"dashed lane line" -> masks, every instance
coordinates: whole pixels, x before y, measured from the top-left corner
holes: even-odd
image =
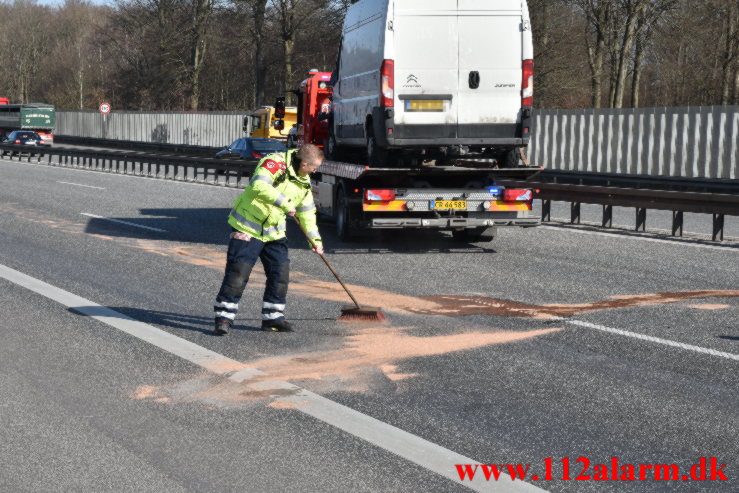
[[[82,187],[89,188],[93,189],[106,190],[106,188],[76,183],[61,181],[57,181],[57,183]]]
[[[168,232],[162,229],[141,225],[134,223],[117,219],[105,217],[88,213],[80,213],[81,215],[98,219],[124,224],[130,226],[144,229],[159,232]]]
[[[483,475],[475,475],[472,481],[461,481],[454,464],[479,464],[480,462],[449,450],[431,442],[285,381],[259,382],[266,390],[289,389],[294,393],[287,397],[280,397],[280,401],[292,404],[292,408],[416,464],[449,480],[478,492],[527,493],[547,491],[522,481],[486,481]],[[115,328],[208,370],[237,382],[243,382],[263,374],[259,369],[245,367],[239,362],[167,332],[0,264],[0,277],[61,304],[75,311]]]
[[[739,354],[735,354],[683,343],[661,338],[637,333],[582,321],[561,319],[569,324],[601,331],[620,335],[637,339],[679,348],[681,349],[724,358],[739,361]]]

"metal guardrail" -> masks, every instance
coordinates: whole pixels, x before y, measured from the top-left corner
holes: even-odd
[[[671,177],[650,175],[570,171],[564,170],[541,170],[537,180],[549,183],[572,184],[598,186],[611,186],[627,188],[665,190],[695,192],[706,192],[730,194],[739,194],[739,180],[702,178]]]
[[[612,228],[613,206],[630,207],[635,208],[635,231],[646,231],[646,212],[649,209],[673,211],[672,236],[683,236],[683,212],[713,214],[713,241],[724,240],[724,215],[739,215],[739,194],[732,194],[640,188],[631,188],[615,186],[599,186],[551,183],[542,181],[522,181],[502,180],[502,184],[509,186],[523,187],[535,189],[534,197],[542,200],[542,222],[551,221],[551,201],[571,202],[571,223],[580,224],[581,203],[603,205],[602,228]]]
[[[55,135],[55,143],[88,146],[95,146],[113,148],[117,148],[129,150],[156,151],[188,154],[192,155],[213,156],[216,152],[220,151],[223,147],[214,147],[191,145],[133,141],[84,137],[69,136],[65,135]]]
[[[0,157],[8,157],[32,163],[146,177],[208,184],[239,188],[246,185],[244,178],[248,178],[256,167],[256,162],[180,156],[171,156],[164,154],[151,154],[136,152],[69,149],[61,149],[50,147],[23,148],[17,145],[0,144]]]

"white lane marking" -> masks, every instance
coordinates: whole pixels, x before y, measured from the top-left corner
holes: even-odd
[[[567,320],[566,322],[573,325],[589,328],[611,333],[634,338],[647,341],[675,347],[686,350],[739,361],[739,354],[728,353],[711,349],[678,342],[628,331],[582,321],[572,320]]]
[[[72,185],[89,188],[95,189],[106,190],[106,188],[102,187],[93,186],[75,183],[62,181],[57,181],[57,183]]]
[[[580,234],[600,236],[650,242],[663,243],[675,246],[684,246],[718,250],[726,252],[735,252],[739,253],[739,248],[734,247],[729,245],[725,246],[718,246],[699,244],[688,241],[675,239],[676,240],[653,238],[649,238],[641,236],[604,232],[588,231],[566,226],[551,226],[543,225],[539,228],[571,232]]]
[[[141,228],[158,232],[168,232],[165,230],[161,229],[137,224],[121,220],[96,215],[88,213],[80,213],[81,215],[90,217],[104,220],[123,224],[135,227]]]
[[[452,481],[479,492],[536,492],[547,491],[521,481],[485,481],[484,475],[476,474],[473,481],[461,481],[454,464],[479,464],[480,462],[451,451],[424,439],[284,381],[259,382],[266,389],[291,389],[296,393],[289,397],[281,397],[280,401],[288,401],[296,404],[294,410],[302,412],[412,462]],[[234,382],[241,382],[263,374],[259,369],[245,367],[239,362],[174,335],[32,277],[0,264],[0,277],[117,329],[195,364],[211,372],[228,377]]]

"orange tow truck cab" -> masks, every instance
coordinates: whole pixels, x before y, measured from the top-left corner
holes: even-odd
[[[299,90],[295,91],[298,101],[297,143],[299,146],[307,143],[314,144],[323,148],[328,138],[329,117],[331,112],[331,103],[332,89],[329,84],[331,77],[331,72],[319,72],[315,70],[310,70],[308,78],[301,82]]]

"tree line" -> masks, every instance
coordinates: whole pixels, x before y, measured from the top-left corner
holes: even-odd
[[[333,71],[344,15],[352,0],[117,0],[111,5],[95,5],[82,0],[68,0],[56,7],[37,4],[34,0],[0,0],[0,94],[17,102],[47,102],[64,109],[94,109],[105,100],[117,110],[239,111],[267,104],[297,86],[311,68]],[[734,0],[528,0],[535,46],[535,106],[539,108],[629,107],[739,104],[739,3]]]

